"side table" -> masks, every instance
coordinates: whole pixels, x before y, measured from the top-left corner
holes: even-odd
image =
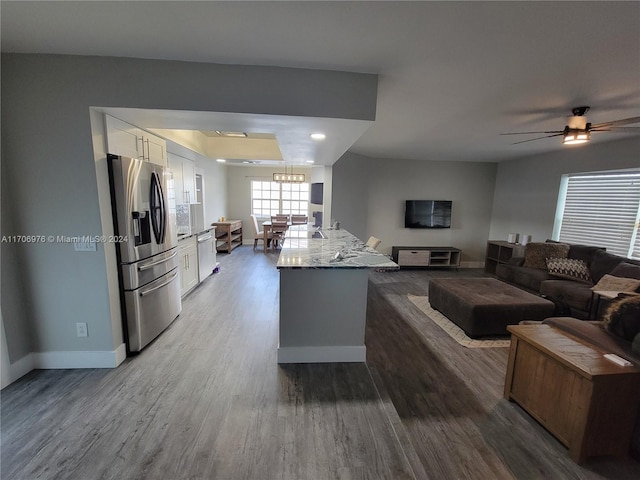
[[[517,403],[568,448],[570,457],[579,464],[589,456],[614,455],[622,457],[627,456],[640,400],[640,368],[634,366],[622,367],[604,358],[605,353],[569,334],[547,325],[519,325],[506,327],[512,335],[510,352],[505,382],[504,397]]]

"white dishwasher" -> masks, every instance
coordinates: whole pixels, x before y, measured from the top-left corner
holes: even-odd
[[[198,246],[199,282],[201,282],[211,274],[216,266],[216,255],[215,232],[215,227],[213,227],[198,234],[197,240]]]

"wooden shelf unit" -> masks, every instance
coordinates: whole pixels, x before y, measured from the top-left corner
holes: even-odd
[[[412,246],[392,246],[392,258],[400,267],[453,267],[457,268],[460,266],[461,250],[453,247]]]
[[[241,245],[243,241],[242,236],[242,220],[228,220],[228,221],[212,223],[216,228],[216,251],[230,253],[233,249]]]
[[[487,242],[485,262],[485,272],[495,275],[498,264],[502,264],[507,263],[513,257],[524,257],[525,251],[525,245],[510,243],[506,241],[491,240]]]

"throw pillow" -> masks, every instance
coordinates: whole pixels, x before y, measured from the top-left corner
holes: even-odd
[[[587,264],[583,260],[564,258],[547,258],[546,263],[547,269],[552,276],[568,279],[584,283],[593,284],[592,280],[590,276]]]
[[[637,265],[622,261],[614,269],[609,272],[612,275],[618,277],[624,277],[629,278],[640,279],[640,265]]]
[[[640,333],[640,295],[630,294],[622,294],[611,301],[603,317],[603,325],[605,329],[614,334],[625,339],[630,342],[634,341],[635,336]]]
[[[619,277],[607,274],[605,274],[592,288],[593,291],[603,291],[626,292],[635,292],[640,286],[640,280],[631,278]]]
[[[558,243],[548,243],[535,242],[531,243],[528,243],[525,248],[525,258],[524,267],[543,269],[547,269],[546,260],[548,258],[568,258],[569,246],[570,245]]]

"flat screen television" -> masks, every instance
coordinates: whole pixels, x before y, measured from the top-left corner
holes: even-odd
[[[442,200],[406,200],[405,205],[405,228],[451,228],[451,219],[452,201]]]
[[[323,183],[311,183],[311,190],[310,201],[312,204],[323,205]]]

